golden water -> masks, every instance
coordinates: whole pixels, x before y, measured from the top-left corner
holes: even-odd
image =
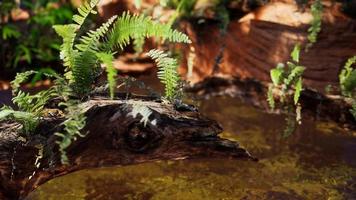
[[[268,114],[242,103],[237,99],[225,97],[215,97],[208,100],[201,101],[199,106],[202,113],[220,122],[224,128],[223,136],[230,139],[239,141],[253,156],[260,158],[259,162],[240,161],[236,160],[202,158],[193,160],[165,161],[122,167],[107,168],[84,170],[51,180],[40,187],[29,195],[28,200],[65,200],[96,199],[100,200],[139,199],[201,200],[220,199],[322,199],[356,199],[356,133],[343,129],[331,122],[319,122],[305,121],[290,138],[281,138],[285,123],[283,116],[279,115]]]

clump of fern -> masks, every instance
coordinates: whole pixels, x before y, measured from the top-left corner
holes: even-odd
[[[18,110],[14,110],[14,109],[8,106],[3,106],[0,110],[0,120],[4,120],[8,119],[18,121],[22,126],[22,133],[28,136],[32,134],[36,128],[40,121],[43,113],[44,107],[48,100],[55,96],[56,96],[56,86],[51,89],[42,91],[36,94],[32,95],[29,93],[20,90],[20,86],[23,82],[27,81],[30,76],[37,73],[36,71],[28,71],[23,73],[18,73],[15,79],[11,83],[13,90],[13,96],[14,96],[12,100],[14,104],[18,107]],[[53,76],[51,75],[45,74],[48,76]]]
[[[350,111],[356,120],[356,70],[352,67],[356,62],[356,56],[352,56],[354,57],[349,58],[346,63],[339,75],[339,79],[341,91],[342,95],[344,96],[352,99],[352,108]]]
[[[77,23],[71,24],[54,26],[55,30],[63,39],[63,43],[61,47],[61,57],[66,67],[66,77],[71,86],[76,94],[81,97],[85,97],[92,88],[94,80],[100,73],[100,63],[110,67],[107,71],[110,88],[110,96],[113,97],[114,88],[116,87],[114,79],[117,71],[108,63],[108,55],[114,55],[115,50],[122,50],[129,44],[132,39],[140,39],[150,37],[156,37],[173,42],[181,42],[190,43],[189,38],[184,34],[175,30],[171,29],[170,25],[161,24],[154,21],[149,17],[142,15],[133,15],[127,12],[120,17],[114,16],[94,31],[90,31],[86,34],[82,36],[78,36],[77,34],[86,18],[90,13],[95,13],[94,9],[99,0],[91,0],[78,9],[79,15],[74,15],[73,20]],[[79,42],[75,39],[79,37]]]
[[[20,85],[32,75],[40,73],[35,71],[31,71],[18,74],[12,84],[13,92],[14,96],[13,101],[19,109],[15,111],[11,107],[3,106],[0,110],[0,120],[15,120],[22,124],[25,135],[29,137],[34,134],[37,127],[41,120],[45,118],[45,107],[49,100],[55,98],[60,99],[59,107],[64,107],[64,117],[62,125],[63,130],[56,133],[59,139],[58,144],[62,163],[68,163],[68,159],[66,155],[66,150],[73,141],[80,137],[84,137],[82,130],[85,126],[86,118],[80,106],[80,102],[88,96],[90,91],[95,87],[94,79],[101,74],[101,65],[105,65],[109,87],[110,97],[114,99],[117,72],[113,64],[114,55],[119,51],[123,50],[133,39],[152,37],[156,37],[173,42],[180,42],[189,43],[191,42],[186,35],[178,31],[172,29],[170,25],[162,24],[158,23],[143,15],[133,15],[127,12],[120,17],[114,16],[95,30],[86,31],[84,35],[78,35],[86,27],[82,27],[87,17],[91,14],[96,14],[95,8],[100,0],[89,0],[78,8],[78,13],[72,17],[75,23],[63,25],[55,25],[54,28],[58,35],[62,37],[63,42],[60,48],[60,57],[63,61],[65,69],[64,77],[54,74],[44,74],[55,79],[54,84],[51,88],[44,90],[33,95],[20,90]],[[161,59],[159,77],[162,77],[162,81],[166,86],[166,98],[171,99],[176,97],[176,91],[178,76],[176,71],[177,63],[174,59],[168,59],[165,55],[161,54],[159,59]],[[134,116],[141,113],[135,111]]]
[[[296,115],[295,119],[300,125],[301,121],[301,106],[299,102],[300,95],[303,89],[302,84],[302,75],[306,67],[299,65],[300,51],[300,44],[296,44],[291,54],[292,61],[287,61],[286,65],[282,63],[279,63],[276,68],[272,69],[270,72],[272,82],[268,89],[267,99],[271,109],[275,109],[275,92],[273,91],[278,91],[278,94],[277,94],[282,105],[288,104],[288,102],[291,96],[293,97],[293,105],[296,111],[295,113]],[[290,103],[287,107],[287,113],[290,113],[291,106]],[[291,118],[289,116],[287,119],[288,124],[296,124],[291,122],[290,123]],[[289,135],[291,128],[290,128],[285,132],[285,136]]]

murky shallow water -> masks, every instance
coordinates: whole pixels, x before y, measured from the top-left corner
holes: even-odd
[[[201,112],[218,121],[223,125],[225,131],[222,136],[230,139],[239,141],[241,145],[245,147],[255,156],[259,158],[259,162],[242,161],[222,159],[204,159],[173,161],[165,161],[122,167],[85,170],[54,179],[41,186],[35,191],[29,195],[28,199],[33,200],[51,199],[56,200],[98,199],[102,200],[113,199],[173,199],[186,200],[235,199],[356,199],[356,133],[342,129],[333,123],[304,121],[302,126],[293,135],[286,139],[281,137],[285,124],[283,116],[264,113],[243,103],[237,99],[226,97],[216,97],[200,102]]]

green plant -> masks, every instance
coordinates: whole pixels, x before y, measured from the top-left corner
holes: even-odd
[[[313,19],[311,23],[311,25],[308,30],[308,39],[309,43],[307,44],[306,49],[307,51],[317,40],[317,38],[321,30],[322,23],[322,19],[323,7],[321,0],[315,0],[312,4],[310,9],[313,17]]]
[[[59,107],[65,107],[64,112],[63,130],[56,133],[59,138],[58,144],[62,163],[68,163],[68,159],[65,151],[71,143],[79,137],[85,136],[81,132],[85,125],[86,118],[79,103],[86,98],[95,87],[94,78],[101,74],[100,65],[104,64],[106,68],[111,99],[114,98],[114,94],[116,86],[116,78],[117,74],[112,62],[117,50],[121,50],[130,43],[130,40],[136,38],[142,38],[154,36],[173,42],[190,42],[189,38],[184,34],[175,30],[171,29],[170,25],[160,24],[142,15],[132,15],[128,13],[124,13],[121,17],[114,16],[94,31],[87,31],[82,37],[78,33],[86,27],[82,26],[90,13],[96,13],[95,8],[99,0],[90,0],[77,9],[79,14],[72,16],[75,23],[64,25],[55,25],[53,29],[62,37],[63,41],[60,47],[60,56],[63,61],[65,72],[63,79],[60,75],[44,72],[30,71],[18,74],[16,78],[12,83],[14,97],[13,102],[18,105],[19,111],[14,111],[12,108],[6,107],[1,108],[0,115],[0,120],[12,119],[22,124],[27,137],[31,137],[35,132],[37,126],[45,116],[44,113],[46,110],[45,106],[49,100],[55,98],[60,99]],[[171,99],[176,97],[177,82],[179,77],[176,71],[176,61],[167,57],[164,53],[160,53],[160,70],[158,74],[165,86],[167,92],[166,97]],[[20,90],[20,85],[31,77],[33,75],[44,75],[55,79],[54,84],[51,88],[37,93],[33,95],[24,92]],[[144,112],[144,109],[133,109],[134,115],[141,114],[144,118],[144,122],[147,123],[149,112]]]
[[[267,100],[271,108],[274,109],[275,107],[275,96],[274,91],[277,90],[279,99],[282,104],[283,105],[287,103],[292,95],[295,109],[296,113],[295,121],[301,124],[301,107],[299,101],[300,95],[303,89],[302,84],[302,77],[305,67],[299,65],[300,51],[300,44],[296,44],[291,54],[292,61],[287,61],[286,65],[279,63],[276,68],[272,69],[270,73],[272,84],[268,87]],[[287,115],[287,128],[284,135],[286,136],[290,135],[292,129],[289,125],[295,125],[295,123],[291,121],[291,117]],[[287,113],[290,113],[292,105],[285,106]]]
[[[63,43],[61,47],[61,56],[66,67],[67,74],[66,76],[76,94],[83,97],[92,89],[93,81],[99,71],[99,63],[103,63],[103,61],[108,61],[108,54],[114,55],[115,49],[122,49],[129,44],[130,39],[155,36],[174,42],[190,42],[189,38],[184,34],[170,28],[170,26],[157,23],[153,21],[148,17],[141,15],[132,15],[125,12],[119,19],[115,16],[110,19],[95,31],[91,31],[80,39],[78,44],[75,40],[77,36],[76,32],[80,29],[85,17],[89,15],[93,10],[98,0],[86,4],[78,9],[80,15],[75,15],[73,19],[77,24],[58,25],[54,26],[55,30],[63,39]],[[115,82],[110,80],[111,96],[113,96],[113,88],[115,88]],[[108,73],[108,79],[112,80],[115,73]],[[112,25],[111,30],[108,29]],[[110,70],[113,71],[112,67]]]
[[[177,96],[178,87],[179,83],[179,76],[177,70],[178,64],[176,60],[176,59],[171,58],[166,54],[162,51],[158,50],[152,50],[147,54],[157,62],[158,70],[158,77],[165,86],[165,97],[170,101],[174,100]]]
[[[342,95],[347,97],[352,98],[352,109],[350,109],[350,111],[356,120],[356,70],[352,67],[356,62],[356,56],[352,56],[354,57],[349,58],[346,63],[339,75],[339,81]]]
[[[352,64],[353,66],[356,62],[356,56],[352,56],[354,57],[349,58],[346,63],[339,75],[339,79],[341,91],[344,96],[346,96],[351,97],[356,87],[356,69],[352,68]]]

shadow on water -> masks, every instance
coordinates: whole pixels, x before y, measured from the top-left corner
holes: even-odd
[[[234,160],[205,158],[192,160],[170,161],[165,161],[120,167],[84,170],[52,180],[41,186],[28,197],[29,200],[55,199],[116,199],[190,199],[194,200],[205,199],[356,199],[356,133],[345,130],[330,122],[317,122],[305,121],[291,137],[282,139],[282,133],[285,125],[284,117],[280,115],[268,114],[247,105],[237,99],[226,97],[215,97],[199,102],[200,111],[221,123],[225,130],[223,136],[230,139],[239,141],[241,145],[247,148],[252,154],[261,159],[258,163]]]

